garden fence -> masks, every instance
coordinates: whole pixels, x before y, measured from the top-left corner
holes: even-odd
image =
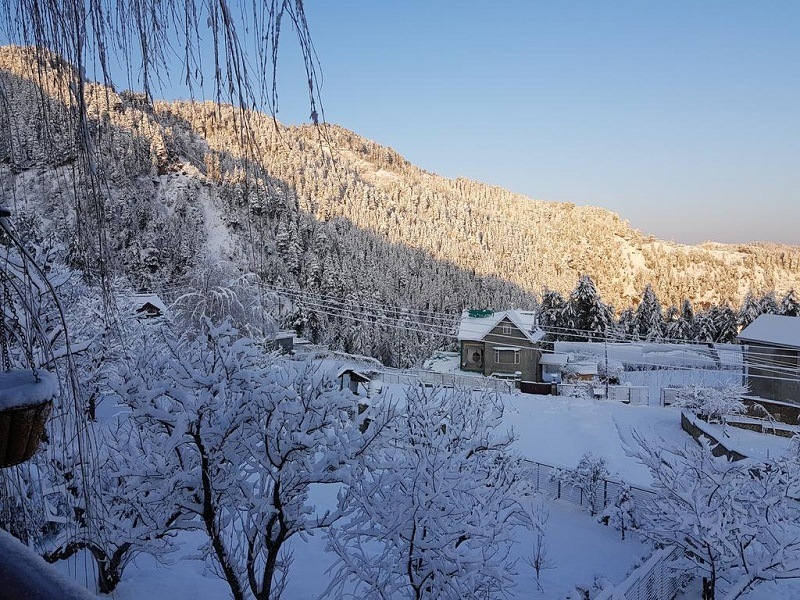
[[[604,590],[595,600],[673,600],[680,588],[681,576],[671,565],[678,556],[678,550],[671,547],[658,550],[642,565],[633,571],[625,581],[611,589]],[[533,461],[525,460],[531,480],[537,491],[554,499],[563,499],[587,507],[590,501],[580,489],[562,482],[559,475],[568,469]],[[620,481],[604,478],[595,499],[595,510],[600,513],[606,505],[614,502],[625,484]],[[628,485],[631,498],[639,506],[655,496],[653,491],[643,487]]]
[[[537,491],[554,499],[563,499],[582,506],[588,506],[590,499],[586,497],[582,490],[562,482],[559,473],[568,471],[569,469],[529,460],[524,460],[529,469],[529,476]],[[598,512],[608,504],[613,503],[621,491],[625,483],[617,480],[604,478],[595,500]],[[631,497],[637,504],[641,504],[654,496],[653,492],[646,488],[632,485],[628,485]]]
[[[440,387],[478,389],[495,391],[501,393],[512,393],[515,389],[515,381],[478,377],[463,376],[447,373],[439,373],[422,371],[410,372],[395,372],[385,371],[378,374],[378,378],[386,384],[422,385],[430,387]]]
[[[673,600],[680,589],[683,577],[672,565],[679,556],[679,550],[674,547],[666,547],[658,550],[643,564],[632,572],[625,581],[611,589],[606,589],[597,596],[594,600]]]

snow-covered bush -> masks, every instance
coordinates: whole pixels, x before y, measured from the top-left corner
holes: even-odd
[[[581,492],[582,498],[586,501],[590,514],[594,516],[602,506],[603,501],[602,494],[604,483],[609,475],[605,459],[601,457],[595,457],[591,452],[587,452],[581,458],[575,469],[560,471],[559,476],[561,483]]]
[[[638,512],[636,503],[631,494],[630,485],[623,483],[619,492],[611,503],[605,507],[600,516],[600,522],[612,527],[621,533],[621,539],[624,540],[627,531],[638,528]]]
[[[719,388],[698,385],[685,387],[678,390],[673,405],[686,408],[694,412],[702,418],[711,422],[717,422],[721,424],[724,432],[729,416],[746,413],[746,407],[740,398],[748,393],[747,387],[739,384],[727,384]]]

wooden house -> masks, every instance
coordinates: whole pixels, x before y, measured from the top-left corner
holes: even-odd
[[[460,347],[460,370],[478,372],[485,376],[508,377],[529,381],[540,381],[539,360],[541,355],[539,344],[545,333],[538,328],[536,314],[530,311],[510,310],[497,312],[482,310],[465,310],[462,315],[458,333],[458,339]]]

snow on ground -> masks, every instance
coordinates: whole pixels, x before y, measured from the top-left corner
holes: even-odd
[[[769,434],[765,434],[728,425],[724,428],[719,424],[709,424],[701,421],[697,424],[714,437],[730,450],[734,450],[748,457],[759,460],[768,460],[782,455],[786,451],[790,438]]]
[[[562,397],[518,394],[508,397],[505,419],[516,435],[516,450],[529,459],[555,466],[574,468],[584,453],[591,452],[594,456],[605,458],[613,476],[634,485],[649,487],[652,479],[648,470],[626,452],[627,447],[636,448],[633,434],[634,430],[649,440],[662,439],[667,443],[682,445],[691,442],[691,438],[680,428],[680,409],[668,407],[635,406],[609,401]]]
[[[464,371],[460,369],[460,354],[456,352],[442,352],[437,352],[423,363],[422,369],[432,371],[438,373],[447,373],[456,374],[462,376],[470,376],[481,377],[481,374],[468,371]]]
[[[516,451],[529,459],[556,466],[573,468],[585,451],[606,459],[612,476],[639,486],[650,486],[650,473],[625,451],[634,447],[633,431],[651,440],[659,439],[668,444],[686,445],[695,443],[680,427],[680,410],[674,407],[632,406],[610,401],[514,393],[503,396],[506,407],[504,421],[517,434]],[[543,592],[539,591],[529,561],[533,539],[532,532],[520,531],[515,552],[518,559],[517,587],[509,592],[511,598],[561,600],[576,584],[591,585],[598,575],[617,585],[647,553],[646,547],[636,540],[621,541],[617,532],[600,524],[583,509],[566,501],[547,499],[550,515],[545,540],[555,567],[542,573]],[[119,600],[145,598],[179,600],[209,600],[228,597],[228,588],[198,555],[205,536],[200,531],[178,535],[183,547],[171,565],[160,565],[149,556],[141,556],[128,569],[114,597]],[[326,572],[334,561],[326,551],[325,534],[321,532],[303,539],[295,538],[290,542],[294,555],[289,584],[284,596],[288,600],[311,600],[319,597],[330,578]],[[730,438],[742,452],[775,452],[788,440],[728,427]],[[643,371],[624,374],[640,377],[641,383],[686,382],[685,371],[671,377],[667,371]],[[799,590],[782,583],[779,588],[761,589],[748,595],[747,600],[800,597],[796,594],[782,595],[784,590]],[[336,490],[333,486],[319,486],[311,492],[314,499],[323,508],[333,502]],[[386,385],[384,393],[401,402],[406,388],[401,385]],[[62,569],[84,574],[88,567],[63,564]],[[438,362],[442,368],[453,357],[441,357]]]

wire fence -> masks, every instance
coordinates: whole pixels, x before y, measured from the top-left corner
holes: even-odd
[[[671,547],[656,550],[646,562],[636,569],[621,584],[605,590],[594,600],[673,600],[680,589],[685,577],[672,566],[679,555],[678,549]],[[625,486],[628,490],[631,498],[635,504],[640,506],[655,497],[654,492],[650,489],[607,478],[602,478],[593,499],[588,497],[584,490],[563,482],[563,474],[570,470],[539,462],[526,460],[526,464],[529,468],[528,474],[537,491],[553,499],[563,499],[588,508],[593,501],[595,512],[600,512],[608,505],[613,503]]]
[[[422,371],[410,372],[393,372],[385,371],[378,374],[378,378],[385,383],[390,384],[419,385],[434,387],[452,387],[488,390],[500,393],[512,393],[515,389],[515,381],[478,377],[463,376],[447,373],[439,373]]]
[[[563,482],[562,474],[570,469],[529,460],[524,461],[529,468],[528,474],[537,491],[553,499],[563,499],[582,506],[588,507],[592,499],[581,489]],[[601,510],[610,503],[614,502],[626,485],[630,492],[631,499],[637,504],[641,504],[653,498],[655,493],[647,488],[627,484],[621,481],[607,478],[602,478],[594,502],[596,510]]]

